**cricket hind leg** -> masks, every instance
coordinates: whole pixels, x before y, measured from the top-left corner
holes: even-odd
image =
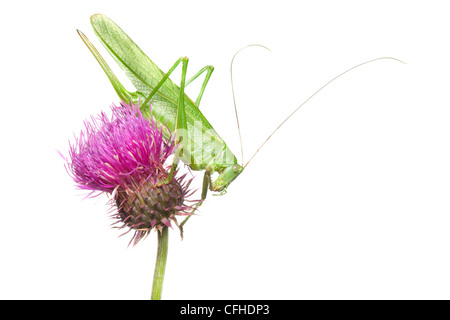
[[[177,166],[180,158],[186,150],[184,148],[189,140],[188,132],[187,127],[187,119],[185,109],[185,94],[186,80],[187,68],[189,59],[186,57],[182,57],[177,60],[169,70],[163,77],[148,96],[145,100],[141,107],[147,105],[151,99],[157,92],[172,73],[180,63],[182,63],[182,67],[180,87],[175,127],[175,138],[177,143],[179,143],[179,147],[175,155],[171,170],[169,174],[168,180],[170,181]],[[195,75],[191,81],[200,75],[205,69]],[[191,153],[191,163],[193,163],[193,157]],[[207,81],[205,82],[203,86],[206,86]],[[212,71],[208,73],[210,74]]]
[[[175,127],[177,132],[176,137],[177,141],[182,146],[181,150],[177,150],[171,169],[169,173],[168,181],[171,180],[178,164],[180,156],[182,156],[183,148],[189,140],[186,115],[184,102],[185,92],[185,87],[198,77],[204,72],[207,72],[200,91],[196,104],[198,108],[204,91],[214,69],[212,66],[207,66],[203,68],[187,81],[186,80],[187,68],[189,59],[186,57],[182,57],[176,61],[170,70],[165,75],[144,102],[144,105],[148,103],[153,96],[179,64],[182,63],[182,69],[180,87],[180,96],[179,96]],[[183,227],[184,225],[199,206],[203,203],[206,198],[208,189],[212,190],[211,172],[211,168],[206,168],[203,180],[201,199],[193,209],[191,213],[179,226],[182,238],[183,236]],[[191,163],[193,163],[192,154],[191,155]],[[181,129],[181,135],[178,134]]]
[[[175,140],[178,145],[168,178],[169,182],[171,180],[176,169],[178,165],[180,157],[182,156],[185,151],[184,148],[189,140],[188,132],[187,127],[187,119],[185,109],[184,100],[185,94],[184,92],[186,84],[186,76],[188,63],[189,59],[187,57],[183,57],[178,60],[164,77],[154,90],[155,91],[162,85],[162,81],[165,81],[175,68],[182,62],[182,69],[180,87],[180,95],[179,95],[177,111],[175,127]],[[192,154],[190,152],[191,156],[191,164],[193,161]],[[149,101],[152,95],[152,93],[147,100]]]
[[[186,82],[186,86],[190,84],[192,82],[204,72],[206,71],[206,74],[201,88],[198,96],[196,100],[195,105],[196,105],[198,109],[202,98],[202,97],[213,71],[214,71],[214,67],[212,66],[206,66],[203,68],[196,74]]]
[[[191,83],[196,79],[203,73],[206,71],[206,74],[201,88],[198,96],[195,103],[198,108],[202,98],[202,97],[214,69],[214,66],[206,66],[203,68],[192,77],[186,81],[184,86],[185,87]],[[147,97],[142,105],[146,105],[172,73],[181,62],[186,62],[187,65],[188,57],[180,57],[174,64],[164,76],[157,85]],[[181,91],[184,93],[184,87]]]
[[[187,120],[184,105],[185,87],[206,71],[205,79],[204,80],[198,96],[196,100],[196,106],[198,107],[208,82],[214,70],[214,66],[206,66],[203,68],[192,77],[186,81],[187,67],[189,58],[185,57],[180,57],[173,65],[147,97],[141,107],[147,105],[151,99],[161,87],[180,63],[182,63],[182,69],[180,86],[180,90],[175,127],[177,132],[176,137],[177,142],[182,146],[176,153],[168,179],[169,181],[172,177],[174,172],[178,166],[179,160],[185,150],[183,150],[183,145],[187,144],[184,142],[189,142],[189,139],[187,127]],[[191,164],[194,161],[192,153],[191,154]]]
[[[179,162],[179,159],[183,152],[183,147],[184,141],[188,141],[186,115],[184,105],[184,91],[186,84],[186,77],[188,61],[189,59],[186,57],[182,57],[177,60],[169,70],[163,77],[148,96],[142,104],[141,108],[146,106],[149,102],[180,63],[182,63],[182,69],[180,87],[175,127],[175,140],[180,146],[177,150],[169,173],[167,181],[171,180]]]

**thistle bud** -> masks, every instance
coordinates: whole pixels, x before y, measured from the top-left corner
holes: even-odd
[[[172,227],[171,221],[178,225],[176,217],[182,215],[188,215],[195,205],[186,205],[186,200],[191,194],[189,190],[190,180],[185,182],[185,175],[178,177],[176,172],[169,178],[170,167],[166,164],[167,159],[174,151],[176,146],[172,138],[164,139],[162,130],[154,121],[145,119],[137,106],[121,103],[120,107],[113,105],[111,119],[103,112],[96,118],[92,118],[90,122],[85,122],[85,129],[75,143],[70,145],[69,156],[67,163],[67,168],[78,188],[91,191],[90,196],[105,192],[111,195],[111,203],[113,207],[112,216],[121,224],[120,228],[126,227],[135,232],[130,242],[137,243],[153,229],[161,231],[164,226]]]

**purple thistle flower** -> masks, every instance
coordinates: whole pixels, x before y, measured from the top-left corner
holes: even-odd
[[[169,167],[165,163],[168,158],[174,151],[176,146],[172,138],[164,141],[162,131],[154,121],[145,119],[137,106],[121,103],[120,107],[113,105],[111,119],[103,111],[97,118],[91,117],[91,122],[85,121],[85,129],[75,143],[70,145],[69,156],[71,161],[67,160],[67,168],[78,188],[91,191],[89,197],[97,193],[106,192],[112,195],[113,215],[123,225],[119,228],[127,227],[136,232],[130,242],[134,241],[134,245],[153,229],[161,231],[164,226],[172,227],[171,220],[177,225],[176,215],[188,215],[193,206],[185,205],[185,199],[191,195],[188,190],[191,180],[183,182],[185,175],[168,181]]]

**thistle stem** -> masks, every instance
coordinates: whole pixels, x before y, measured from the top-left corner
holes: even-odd
[[[166,225],[162,230],[162,231],[157,233],[158,235],[158,246],[157,253],[156,262],[153,281],[153,285],[151,299],[154,300],[160,300],[161,298],[163,283],[164,276],[166,265],[168,249],[168,228]]]

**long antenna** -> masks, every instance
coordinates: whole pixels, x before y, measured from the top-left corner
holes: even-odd
[[[241,149],[242,165],[244,162],[243,145],[238,115],[235,97],[234,87],[233,80],[233,65],[235,57],[243,50],[247,48],[252,46],[256,46],[261,47],[269,51],[271,51],[270,49],[262,45],[258,44],[251,44],[242,48],[235,53],[232,59],[230,66],[230,73],[232,92],[233,100],[235,112],[240,141]]]
[[[333,78],[321,87],[302,103],[283,121],[280,124],[268,137],[265,141],[257,150],[250,159],[244,166],[244,169],[260,150],[268,141],[283,124],[290,118],[304,105],[317,94],[327,86],[331,83],[345,74],[359,67],[364,65],[378,60],[389,59],[397,61],[406,64],[406,63],[398,59],[390,57],[382,57],[374,59],[359,64],[341,73]]]

